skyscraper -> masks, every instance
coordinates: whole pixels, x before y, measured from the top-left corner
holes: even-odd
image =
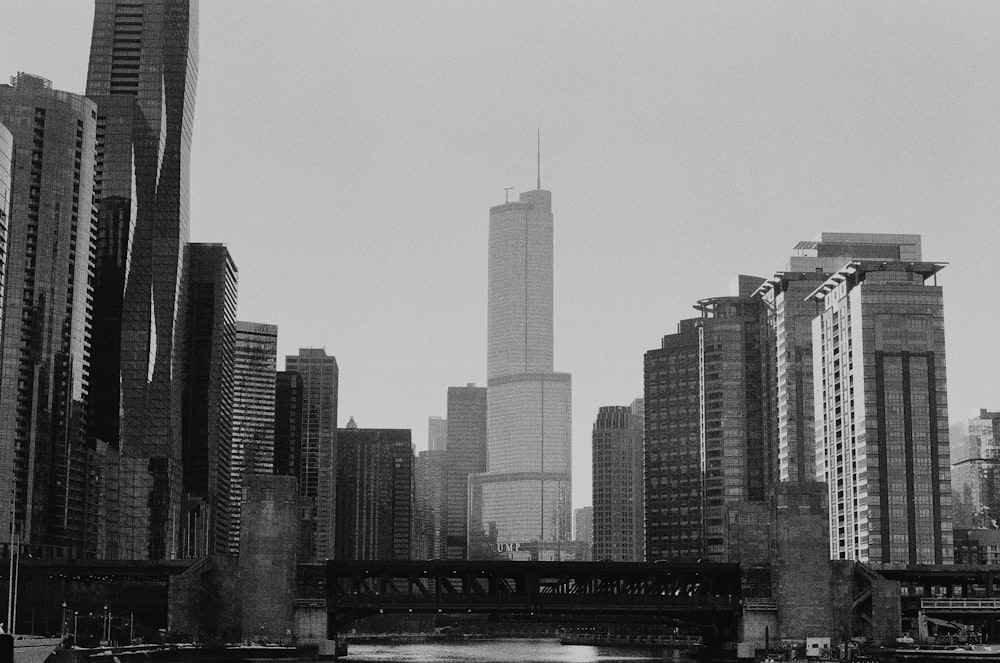
[[[0,311],[0,321],[4,320],[4,302],[9,223],[9,216],[11,209],[11,198],[13,143],[13,135],[0,120],[0,239]],[[14,499],[16,484],[14,480],[14,444],[0,444],[0,476],[12,478],[10,489],[0,494],[0,508],[3,512],[0,516],[0,531],[10,532],[11,516],[14,510]]]
[[[188,175],[197,70],[198,24],[197,0],[157,0],[147,1],[97,0],[96,5],[86,93],[97,102],[97,111],[107,131],[101,169],[109,196],[101,199],[101,231],[106,241],[102,255],[102,277],[95,307],[100,309],[107,334],[115,331],[114,319],[120,309],[120,374],[102,373],[101,398],[115,398],[114,377],[119,379],[121,400],[120,451],[120,489],[121,533],[113,546],[115,555],[124,558],[171,558],[177,556],[182,484],[181,450],[184,311],[184,246],[188,239],[189,211]],[[113,356],[114,341],[105,339],[103,348]],[[105,402],[102,411],[113,413],[115,403]],[[114,437],[113,427],[109,426],[101,434]]]
[[[573,525],[573,540],[592,546],[594,537],[594,510],[592,506],[588,506],[575,509],[573,513],[574,524]]]
[[[444,550],[443,557],[447,559],[468,559],[468,512],[469,476],[486,470],[487,409],[487,389],[468,382],[466,387],[449,387],[447,393],[447,405],[448,427],[447,436],[445,498],[445,519],[443,523]]]
[[[302,380],[298,373],[291,371],[279,371],[276,375],[275,404],[274,469],[275,474],[299,477],[299,460],[301,453],[302,409]]]
[[[226,552],[229,548],[232,506],[239,496],[233,492],[231,481],[234,411],[234,377],[236,353],[237,268],[224,244],[188,244],[186,260],[189,268],[186,320],[187,324],[185,377],[183,392],[183,515],[180,525],[180,557],[197,558],[210,553]]]
[[[677,334],[664,337],[662,347],[645,353],[645,407],[646,425],[645,462],[645,552],[647,559],[741,561],[744,557],[763,554],[763,550],[750,550],[748,544],[759,539],[768,518],[764,505],[768,482],[768,466],[763,425],[761,338],[763,305],[751,296],[763,279],[739,276],[739,295],[699,300],[695,307],[702,317],[679,322]]]
[[[447,420],[440,417],[429,417],[428,426],[428,450],[443,450],[447,448],[447,434],[448,424]]]
[[[982,409],[979,416],[968,420],[968,432],[958,444],[952,439],[951,462],[955,528],[983,527],[994,530],[1000,518],[1000,412],[992,412]]]
[[[355,426],[338,430],[337,528],[335,560],[409,559],[413,469],[411,441],[411,431],[402,429],[362,429]]]
[[[236,321],[236,332],[231,477],[233,501],[229,534],[229,552],[235,554],[239,553],[241,508],[239,503],[242,493],[243,477],[247,474],[274,474],[275,446],[277,326],[270,324]]]
[[[298,373],[302,381],[302,423],[300,453],[298,459],[299,488],[303,511],[300,533],[307,548],[300,553],[307,558],[335,558],[336,506],[336,449],[338,389],[338,367],[335,357],[327,355],[324,349],[300,349],[298,355],[286,356],[286,370]]]
[[[769,387],[764,390],[766,437],[769,441],[769,462],[778,481],[803,483],[815,480],[815,449],[813,411],[812,320],[816,313],[816,304],[808,299],[810,293],[847,262],[854,259],[920,261],[921,236],[910,234],[863,233],[824,233],[814,240],[798,242],[785,268],[761,285],[756,294],[763,302],[768,313],[764,339],[766,380]]]
[[[643,400],[637,398],[631,406],[606,406],[599,409],[592,433],[592,542],[594,559],[609,559],[617,561],[642,561],[644,548],[643,529],[644,518],[643,427]],[[576,539],[581,540],[578,532]]]
[[[522,193],[517,201],[491,207],[489,231],[487,406],[487,469],[476,478],[477,490],[481,490],[481,509],[476,526],[484,533],[495,527],[498,545],[537,542],[558,542],[570,539],[571,525],[571,375],[553,372],[553,220],[550,191],[539,189]]]
[[[95,214],[93,207],[96,130],[94,102],[77,95],[52,89],[49,80],[22,73],[0,88],[0,120],[12,133],[2,132],[0,166],[0,207],[5,218],[9,199],[10,215],[7,230],[6,288],[0,381],[0,470],[12,472],[17,526],[24,542],[97,552],[95,541],[88,541],[88,509],[93,503],[86,480],[90,355]],[[3,528],[10,528],[10,508],[0,515]],[[7,499],[7,474],[4,480],[4,504]],[[16,169],[11,176],[11,158]]]
[[[842,267],[810,295],[821,309],[812,325],[817,479],[828,483],[831,558],[888,563],[950,563],[953,558],[952,515],[942,288],[928,282],[944,267],[942,263],[890,261],[854,261]]]

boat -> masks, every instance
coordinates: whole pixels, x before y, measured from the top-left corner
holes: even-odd
[[[13,642],[13,663],[43,663],[61,643],[63,639],[26,635],[15,635]]]
[[[560,644],[567,645],[610,646],[619,647],[658,648],[666,648],[688,650],[700,648],[703,644],[702,637],[697,635],[677,634],[646,634],[620,633],[586,630],[568,630],[560,633]]]

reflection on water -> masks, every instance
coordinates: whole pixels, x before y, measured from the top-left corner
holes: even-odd
[[[612,663],[655,661],[673,661],[680,663],[692,660],[680,656],[679,652],[663,649],[610,648],[574,645],[562,645],[556,640],[501,640],[495,641],[451,643],[393,644],[351,644],[347,663],[436,663],[441,662],[464,663]]]

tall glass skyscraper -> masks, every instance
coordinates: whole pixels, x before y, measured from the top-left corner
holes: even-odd
[[[91,289],[94,249],[92,196],[94,187],[96,128],[94,103],[82,96],[52,89],[49,80],[22,73],[0,88],[0,121],[12,130],[0,139],[0,218],[10,200],[10,215],[5,303],[0,376],[0,464],[4,511],[0,523],[9,528],[11,511],[7,491],[13,489],[17,528],[25,543],[96,551],[96,543],[90,538],[87,507],[94,503],[86,477],[89,453],[86,442],[89,396]],[[11,158],[18,168],[11,178]]]
[[[275,474],[276,368],[278,326],[270,324],[238,321],[236,325],[236,347],[234,381],[235,398],[234,402],[231,468],[232,509],[228,550],[233,554],[239,554],[241,525],[240,512],[245,474]]]
[[[571,375],[553,372],[553,220],[550,191],[539,189],[522,193],[519,200],[490,208],[488,296],[487,472],[476,476],[474,487],[482,496],[472,500],[482,505],[477,524],[485,533],[495,531],[497,548],[507,549],[517,544],[569,541],[571,537]],[[552,549],[540,544],[540,556],[553,556]]]
[[[297,462],[300,496],[302,500],[300,557],[310,559],[334,558],[336,540],[336,473],[337,451],[336,447],[338,395],[338,365],[335,357],[327,355],[324,349],[300,349],[299,354],[286,356],[286,371],[293,371],[301,377],[302,392],[302,417]]]
[[[184,311],[184,246],[187,241],[189,209],[188,174],[197,71],[198,32],[197,0],[96,0],[86,94],[95,101],[104,134],[103,151],[98,157],[101,178],[99,232],[103,240],[94,306],[101,311],[102,341],[95,355],[95,364],[120,367],[95,375],[100,400],[97,406],[116,420],[114,413],[120,410],[122,417],[117,433],[112,423],[98,432],[120,450],[120,532],[110,544],[109,555],[123,559],[177,557],[182,487],[181,441]]]

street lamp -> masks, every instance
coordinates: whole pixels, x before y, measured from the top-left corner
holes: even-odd
[[[67,604],[64,600],[62,603],[61,622],[61,637],[65,638],[67,634]]]
[[[74,610],[74,627],[73,631],[74,645],[78,644],[77,643],[77,636],[78,620],[79,612]]]
[[[109,632],[108,605],[104,605],[103,610],[102,639],[107,643],[110,639],[108,634]]]

